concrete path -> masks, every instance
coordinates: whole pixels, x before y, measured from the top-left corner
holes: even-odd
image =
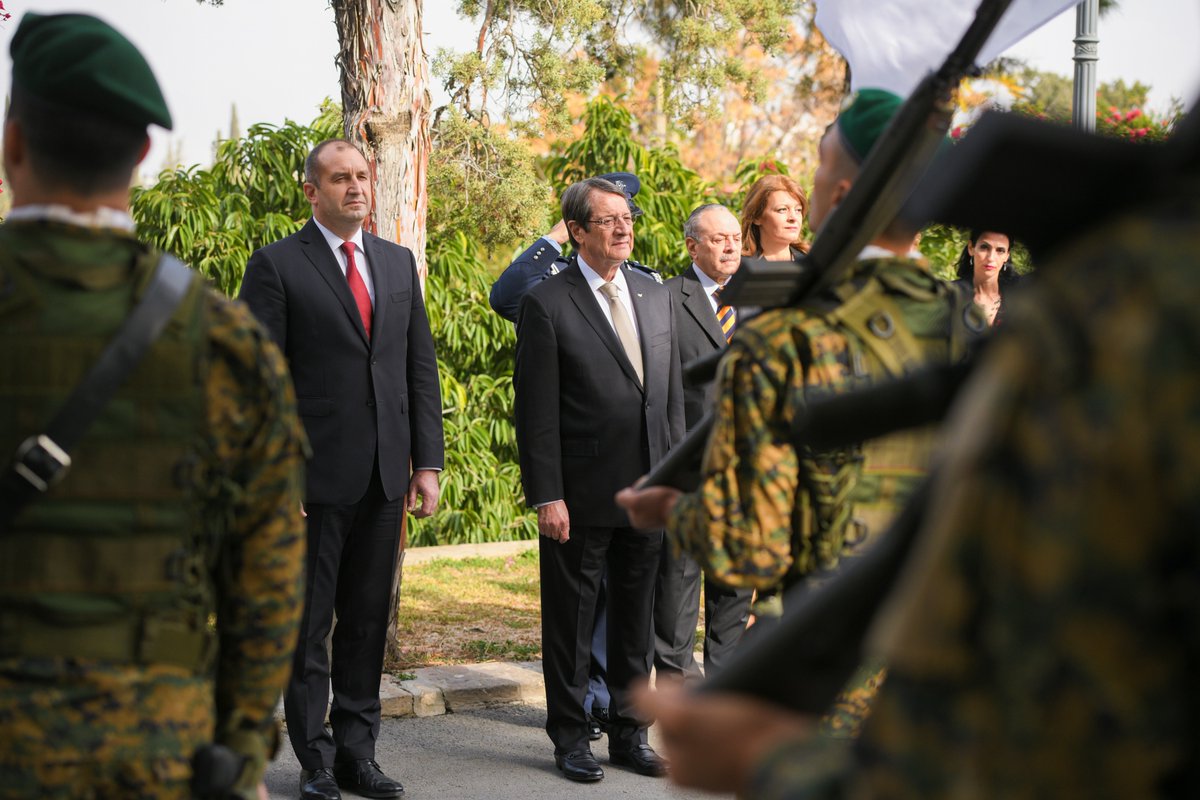
[[[665,780],[647,778],[608,764],[606,738],[593,743],[593,749],[607,776],[597,784],[575,784],[565,780],[553,765],[553,748],[544,730],[545,700],[541,661],[512,663],[500,662],[420,668],[403,680],[384,674],[381,684],[382,722],[376,757],[385,772],[406,784],[405,799],[434,798],[438,800],[548,800],[562,798],[620,798],[698,800],[717,796],[682,791]],[[404,563],[423,563],[441,558],[510,556],[537,545],[532,541],[409,549]],[[267,785],[272,798],[298,797],[299,768],[285,735],[279,756],[267,771]],[[657,744],[656,730],[651,728],[651,744]],[[276,715],[283,718],[281,702]]]
[[[665,800],[732,800],[718,796],[684,791],[664,779],[647,778],[608,763],[606,739],[593,742],[593,750],[606,773],[603,780],[594,784],[577,784],[565,780],[553,765],[552,747],[544,731],[545,707],[532,704],[513,703],[433,717],[388,718],[383,721],[376,749],[377,759],[386,773],[405,784],[405,800]],[[297,798],[299,767],[286,741],[277,760],[269,768],[266,780],[271,799]],[[651,729],[651,743],[656,743],[655,730]],[[347,799],[357,796],[344,792]]]

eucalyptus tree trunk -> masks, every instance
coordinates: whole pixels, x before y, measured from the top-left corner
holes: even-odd
[[[431,104],[427,58],[422,41],[422,0],[332,0],[340,47],[337,59],[341,75],[342,105],[346,138],[358,145],[370,163],[375,201],[370,228],[376,235],[408,247],[414,253],[423,283],[425,275],[425,225],[427,209],[426,176],[430,145],[429,125]]]
[[[422,0],[331,0],[339,38],[338,64],[341,76],[343,118],[346,138],[358,146],[369,162],[375,205],[367,228],[382,238],[408,247],[414,253],[423,291],[426,272],[425,258],[427,201],[426,180],[430,143],[429,129],[431,100],[428,90],[429,74],[422,38]],[[407,515],[402,518],[397,565],[393,580],[385,660],[394,661],[399,655],[397,627],[407,529]]]

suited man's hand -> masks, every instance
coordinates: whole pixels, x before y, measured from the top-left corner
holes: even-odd
[[[440,493],[437,470],[421,469],[414,472],[411,479],[406,498],[406,509],[416,517],[421,518],[429,517],[436,511]]]
[[[569,539],[570,520],[568,510],[564,501],[559,500],[537,508],[539,534],[545,536],[561,543],[566,543]]]
[[[670,777],[677,784],[718,793],[745,792],[759,762],[777,747],[789,741],[810,738],[816,729],[816,719],[749,697],[724,693],[699,694],[678,686],[661,684],[655,691],[642,686],[634,690],[635,705],[646,718],[655,719],[660,729],[665,755],[671,766]]]
[[[634,486],[622,490],[615,495],[615,502],[629,514],[632,526],[640,530],[657,531],[665,528],[671,512],[682,492],[674,488],[657,486],[641,489]]]

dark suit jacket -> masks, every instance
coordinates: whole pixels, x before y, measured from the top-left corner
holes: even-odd
[[[693,267],[689,266],[682,274],[666,282],[676,309],[676,330],[681,364],[685,365],[726,346],[726,340],[716,316]],[[690,382],[685,377],[683,383],[686,428],[690,431],[699,421],[711,405],[708,394],[710,384]]]
[[[566,270],[538,284],[526,295],[519,314],[514,375],[516,431],[526,502],[533,505],[564,499],[573,525],[628,527],[628,516],[612,500],[615,493],[631,484],[659,461],[683,434],[682,388],[674,332],[674,313],[667,288],[634,269],[623,266],[637,320],[646,384],[641,387],[616,335],[599,306],[577,263],[573,262]]]
[[[442,468],[444,455],[439,382],[433,342],[411,251],[364,232],[363,241],[374,285],[373,333],[369,342],[346,279],[318,227],[310,220],[299,232],[256,251],[249,260],[239,296],[262,322],[287,358],[297,394],[298,408],[313,450],[307,467],[307,503],[353,504],[364,496],[378,454],[379,473],[386,496],[391,500],[406,492],[410,475],[410,454],[414,468]]]

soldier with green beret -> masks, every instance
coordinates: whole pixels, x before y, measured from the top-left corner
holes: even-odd
[[[223,744],[233,796],[266,796],[261,776],[279,738],[273,712],[288,671],[302,605],[304,538],[300,507],[305,442],[286,365],[277,349],[244,306],[226,300],[182,269],[182,300],[143,357],[72,447],[65,475],[7,515],[0,506],[0,798],[191,798],[194,753]],[[131,176],[149,148],[147,125],[171,126],[171,115],[149,66],[133,44],[106,23],[85,14],[25,14],[13,38],[11,101],[4,127],[3,164],[14,204],[0,235],[0,488],[28,479],[26,442],[37,440],[151,286],[160,255],[138,241],[127,209]]]
[[[647,696],[644,709],[657,715],[678,782],[761,800],[833,798],[1189,798],[1200,796],[1200,537],[1200,240],[1200,111],[1193,110],[1161,154],[1140,144],[1138,188],[1127,197],[1077,197],[1082,178],[1063,191],[1047,185],[1024,218],[1028,229],[1067,198],[1087,205],[1067,234],[1045,243],[1053,252],[973,371],[948,419],[937,475],[912,554],[863,648],[884,656],[890,672],[854,747],[816,732],[812,719],[772,704],[730,694]],[[1060,131],[1042,142],[1007,140],[985,157],[1033,163],[1090,149],[1083,135],[1068,144]],[[1092,174],[1107,182],[1115,148],[1106,146],[1078,159],[1071,175]]]
[[[715,425],[704,456],[699,489],[686,495],[663,486],[617,495],[639,528],[666,524],[669,543],[697,560],[709,576],[732,587],[750,587],[769,594],[833,568],[884,530],[925,473],[934,441],[930,431],[897,433],[857,448],[823,451],[794,447],[791,436],[812,400],[854,390],[964,356],[970,336],[963,320],[972,304],[963,294],[937,280],[915,248],[916,232],[897,219],[860,253],[857,264],[833,287],[795,307],[767,311],[740,326],[718,371]],[[810,201],[810,224],[817,230],[853,185],[862,162],[902,102],[888,91],[863,89],[823,136]],[[880,668],[865,669],[840,698],[825,722],[831,729],[852,736],[883,676]],[[761,616],[779,611],[760,604],[755,611]]]

